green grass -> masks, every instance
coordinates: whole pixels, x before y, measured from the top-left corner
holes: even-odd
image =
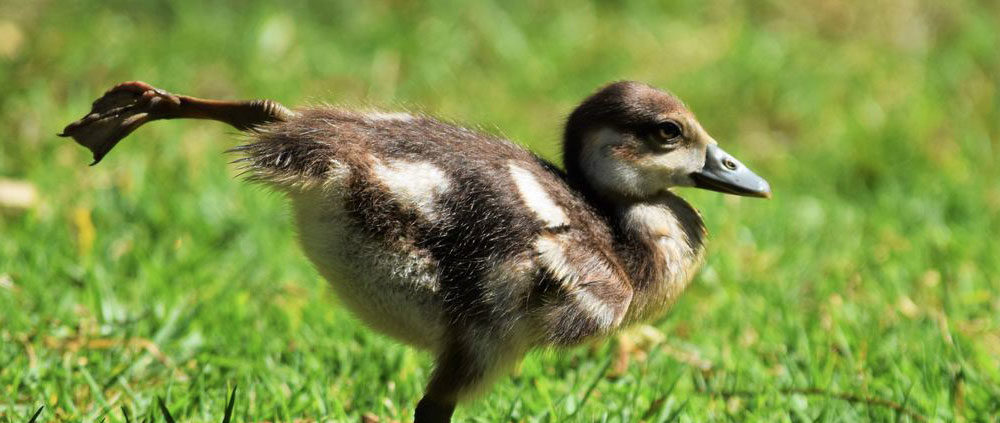
[[[708,263],[668,316],[652,324],[665,338],[647,343],[614,378],[616,342],[530,355],[512,377],[502,379],[481,399],[458,409],[458,419],[477,421],[805,421],[914,420],[888,407],[824,395],[805,395],[810,390],[893,401],[933,421],[996,419],[1000,412],[1000,40],[1000,6],[995,2],[851,2],[842,0],[791,2],[678,1],[667,7],[632,1],[551,5],[499,2],[338,2],[114,1],[61,2],[6,0],[0,7],[0,178],[29,182],[39,196],[31,208],[0,210],[0,421],[24,422],[42,405],[40,420],[124,421],[123,406],[137,419],[159,415],[158,396],[178,421],[222,421],[229,391],[237,384],[234,421],[286,420],[357,421],[363,413],[407,421],[429,373],[430,357],[368,331],[345,312],[299,251],[283,197],[237,181],[223,151],[237,142],[223,125],[194,121],[157,123],[139,131],[93,168],[86,150],[53,134],[89,109],[89,103],[117,81],[141,79],[175,92],[222,98],[268,97],[290,105],[322,102],[411,108],[501,133],[557,160],[561,121],[581,98],[606,81],[638,78],[681,95],[720,144],[771,181],[776,198],[762,202],[682,189],[681,193],[703,212],[711,234]]]

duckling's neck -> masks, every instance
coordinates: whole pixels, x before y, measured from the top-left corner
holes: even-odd
[[[706,231],[699,213],[679,196],[669,192],[665,192],[649,200],[617,204],[611,216],[618,251],[633,283],[634,296],[625,321],[632,323],[649,320],[664,312],[690,282],[702,263]]]

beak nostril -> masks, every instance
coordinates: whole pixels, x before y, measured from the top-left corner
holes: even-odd
[[[730,170],[736,170],[737,166],[735,162],[729,158],[725,158],[721,161],[725,167]]]

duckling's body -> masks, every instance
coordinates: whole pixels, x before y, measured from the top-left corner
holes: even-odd
[[[477,385],[533,347],[550,344],[569,345],[617,329],[624,319],[637,320],[661,310],[690,280],[701,257],[703,229],[695,211],[678,197],[669,194],[623,211],[630,223],[616,228],[569,185],[565,174],[549,163],[506,140],[420,116],[369,114],[327,108],[300,111],[296,118],[263,127],[251,144],[238,148],[252,178],[278,186],[290,195],[303,249],[349,309],[375,329],[409,344],[440,353],[449,349],[469,350],[470,365],[484,376],[468,380]],[[629,257],[619,256],[615,239],[638,237],[634,230],[658,234],[660,241],[631,249]],[[630,275],[624,261],[651,262],[659,257],[675,259],[677,272],[667,274],[665,265],[650,268],[659,270]],[[635,280],[659,292],[654,298],[630,308]]]
[[[350,310],[371,327],[401,341],[434,352],[438,364],[417,411],[417,421],[447,421],[456,403],[483,386],[534,347],[550,345],[566,346],[614,332],[625,325],[649,319],[666,310],[694,276],[703,256],[705,230],[697,212],[665,186],[693,184],[687,174],[709,167],[714,141],[691,119],[690,128],[690,152],[672,153],[680,144],[664,147],[668,134],[650,144],[641,116],[673,122],[687,110],[673,97],[640,83],[619,83],[594,95],[570,117],[565,143],[567,172],[509,141],[421,116],[402,113],[364,113],[329,107],[290,111],[272,103],[222,104],[149,91],[152,87],[131,85],[113,90],[94,105],[95,113],[65,130],[93,150],[99,160],[115,143],[145,121],[158,118],[199,117],[244,124],[248,110],[253,111],[251,142],[235,149],[249,178],[278,188],[290,197],[303,250]],[[112,102],[113,96],[128,90],[141,99]],[[162,114],[149,117],[136,112],[136,107]],[[147,119],[130,126],[133,115]]]
[[[439,350],[451,326],[473,324],[495,336],[504,336],[521,320],[539,317],[554,299],[541,302],[548,290],[567,289],[593,278],[622,293],[608,306],[593,298],[584,308],[596,314],[575,323],[579,326],[620,323],[631,297],[631,280],[615,248],[615,228],[570,187],[559,169],[506,140],[446,124],[430,118],[407,115],[373,119],[364,114],[334,109],[303,110],[296,119],[264,127],[253,143],[240,148],[252,178],[271,183],[290,193],[303,246],[309,256],[350,307],[371,325],[412,344]],[[631,209],[633,225],[663,232],[658,252],[646,246],[633,254],[677,256],[691,271],[700,256],[702,227],[696,213],[679,198],[666,193],[664,201],[639,204]],[[568,344],[578,341],[587,328],[567,327],[529,342],[551,341]],[[677,275],[648,275],[646,286],[657,282],[682,287],[690,278],[688,273]],[[673,214],[680,212],[692,228],[671,233],[682,225]]]

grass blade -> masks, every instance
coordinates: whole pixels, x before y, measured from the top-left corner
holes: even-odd
[[[230,423],[234,408],[235,402],[235,395],[237,390],[237,386],[234,386],[231,393],[229,400],[227,404],[224,416],[223,423]]]
[[[166,406],[162,398],[158,396],[157,401],[160,409],[167,423],[175,423],[175,422],[169,411]]]
[[[39,408],[33,415],[28,422],[29,423],[35,423],[37,419],[40,415],[44,408],[44,406],[40,406]]]
[[[583,408],[598,384],[604,377],[613,361],[609,358],[601,368],[588,387],[584,394],[583,398],[570,415],[569,418],[573,417]]]

